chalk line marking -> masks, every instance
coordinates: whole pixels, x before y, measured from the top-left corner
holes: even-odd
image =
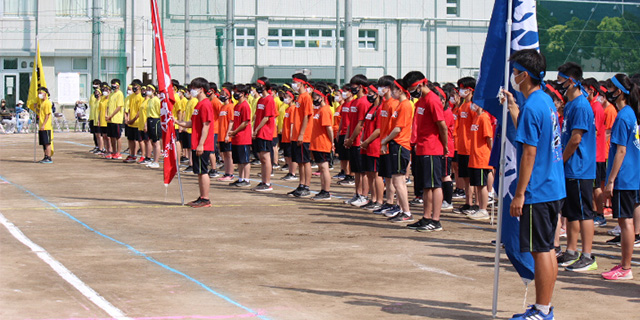
[[[445,270],[433,267],[430,267],[417,262],[410,257],[412,256],[406,255],[406,258],[416,267],[421,270],[439,274],[456,278],[469,280],[474,281],[475,279],[469,277],[456,275]]]
[[[0,175],[0,180],[5,181],[37,199],[56,209],[57,212],[76,222],[88,230],[102,237],[125,247],[136,255],[137,255],[163,268],[164,269],[183,277],[223,300],[252,314],[254,314],[259,318],[265,320],[270,320],[260,312],[251,309],[214,290],[198,280],[178,270],[158,261],[128,244],[111,237],[93,228],[67,212],[61,209],[54,204],[39,196],[22,186],[14,183],[1,176]],[[130,318],[122,318],[124,319],[131,320]]]
[[[32,241],[22,233],[20,229],[11,222],[0,212],[0,222],[16,239],[29,248],[42,260],[46,263],[60,276],[71,285],[79,291],[88,299],[116,320],[131,320],[131,318],[125,316],[123,312],[114,306],[82,281],[63,265],[55,259],[44,249]]]

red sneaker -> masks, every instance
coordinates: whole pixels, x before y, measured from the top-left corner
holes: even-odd
[[[112,156],[114,155],[110,154],[105,154],[104,157],[106,159],[112,159]]]
[[[141,164],[145,162],[146,158],[143,156],[141,156],[137,162],[139,164]]]
[[[114,154],[113,154],[111,159],[120,160],[122,159],[122,155],[120,153],[116,153]]]

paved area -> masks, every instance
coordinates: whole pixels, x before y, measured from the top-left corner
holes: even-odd
[[[84,133],[56,133],[54,164],[33,164],[33,135],[0,135],[0,212],[3,224],[0,228],[0,320],[47,319],[111,319],[120,313],[122,319],[411,319],[491,319],[493,267],[495,228],[488,222],[475,222],[453,213],[443,214],[443,232],[423,233],[412,231],[365,211],[342,204],[339,198],[324,204],[284,197],[298,182],[281,182],[282,172],[276,172],[274,192],[262,195],[246,189],[232,189],[224,183],[212,182],[212,208],[195,209],[181,206],[177,179],[165,189],[161,170],[100,158],[87,152],[92,146],[91,137]],[[575,274],[561,270],[554,296],[557,319],[631,319],[640,317],[640,272],[635,280],[616,282],[602,281],[598,272]],[[499,318],[503,319],[523,310],[525,287],[503,254],[500,272]],[[601,271],[612,267],[619,259],[619,248],[605,245],[607,231],[615,226],[611,219],[608,227],[598,228],[594,248]],[[197,198],[197,178],[191,173],[181,176],[186,202]],[[334,196],[350,197],[351,188],[334,186]],[[525,303],[534,303],[533,283]],[[312,189],[319,190],[319,178],[313,178]],[[258,167],[252,168],[252,178],[257,180]],[[414,206],[414,215],[423,210]],[[39,148],[36,159],[43,158]]]

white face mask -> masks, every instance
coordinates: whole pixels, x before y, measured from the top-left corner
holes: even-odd
[[[312,93],[313,91],[313,89],[312,88],[308,88],[305,90],[309,93]]]
[[[596,101],[597,101],[602,104],[604,103],[605,99],[604,97],[600,95],[600,96],[597,97]]]
[[[469,90],[467,89],[461,89],[459,92],[459,93],[462,98],[466,98],[468,96]]]
[[[108,96],[109,94],[109,92],[108,91],[104,91],[102,94],[104,95],[102,96]]]
[[[299,91],[299,83],[295,82],[293,83],[292,84],[292,88],[297,91],[298,89]]]
[[[131,90],[127,90],[127,94],[130,95],[134,92]]]
[[[342,97],[343,99],[347,99],[348,97],[348,93],[346,92],[342,92]]]
[[[335,101],[338,102],[342,100],[341,95],[336,95],[335,97]]]
[[[522,92],[520,90],[520,85],[522,82],[522,81],[519,83],[516,82],[516,77],[514,73],[512,73],[510,79],[510,83],[514,90],[518,92]]]
[[[147,91],[147,96],[152,96],[153,95],[153,91]]]
[[[194,97],[198,96],[199,92],[197,91],[199,90],[193,89],[190,90],[190,94],[193,98]]]
[[[289,104],[291,103],[291,98],[285,98],[284,101],[284,103],[288,105]]]
[[[378,88],[378,92],[379,96],[384,96],[386,93],[386,88],[384,87],[378,87],[377,90]]]
[[[41,94],[38,95],[39,99],[43,100],[45,97],[45,95],[41,93]]]
[[[456,102],[455,97],[450,97],[449,101],[451,104],[455,104]]]

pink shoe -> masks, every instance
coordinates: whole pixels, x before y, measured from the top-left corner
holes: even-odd
[[[312,175],[315,176],[320,176],[320,172],[313,172]]]
[[[119,160],[123,159],[121,154],[120,153],[117,153],[113,154],[111,159],[114,159]]]
[[[232,175],[225,175],[225,176],[218,178],[217,181],[232,181],[234,180],[234,176]]]
[[[605,279],[610,280],[628,280],[633,279],[633,277],[631,269],[625,270],[620,266],[622,265],[618,265],[614,267],[614,268],[607,272],[602,273],[602,277]]]

